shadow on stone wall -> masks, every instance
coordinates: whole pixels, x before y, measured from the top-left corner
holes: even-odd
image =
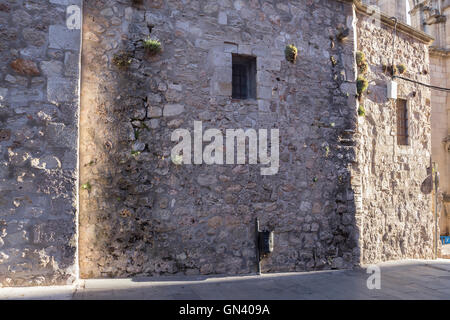
[[[348,92],[340,92],[339,85],[346,80],[339,76],[345,60],[353,55],[351,44],[333,43],[333,36],[322,35],[315,43],[300,41],[306,56],[294,66],[284,61],[284,43],[272,51],[270,45],[253,44],[262,68],[274,68],[260,73],[269,77],[272,88],[267,89],[276,99],[266,101],[265,112],[261,112],[262,103],[235,101],[226,96],[209,94],[214,72],[209,63],[212,51],[201,46],[217,45],[224,52],[224,39],[247,38],[246,43],[263,37],[264,31],[230,31],[210,22],[217,19],[217,8],[205,9],[207,17],[196,20],[201,8],[184,6],[176,1],[149,3],[131,8],[114,1],[90,1],[84,5],[84,27],[81,130],[80,147],[80,265],[82,278],[170,274],[242,274],[256,272],[254,218],[260,217],[261,226],[275,231],[275,252],[263,261],[263,272],[316,270],[353,267],[359,260],[354,198],[350,182],[350,164],[355,161],[353,137],[356,120],[356,109],[348,104]],[[172,130],[180,127],[192,130],[194,120],[203,121],[204,129],[280,128],[280,172],[274,176],[260,176],[260,165],[174,165],[170,158]],[[317,10],[319,14],[335,17],[327,32],[337,32],[334,25],[345,23],[349,9],[341,2],[319,1],[311,6],[298,3],[296,9],[316,27],[304,31],[310,37],[323,25],[312,17],[312,11]],[[163,40],[163,53],[153,56],[145,54],[141,40],[149,35]],[[291,13],[277,9],[287,24],[273,28],[285,28],[287,32],[295,33],[297,24]],[[329,57],[319,59],[319,45],[337,58],[332,64]],[[111,61],[121,53],[125,66],[117,66]],[[249,15],[266,9],[254,3]],[[202,28],[208,27],[213,38],[203,37]],[[262,19],[261,28],[269,28]],[[316,53],[307,55],[306,49]]]

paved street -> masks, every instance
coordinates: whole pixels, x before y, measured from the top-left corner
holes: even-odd
[[[368,290],[366,283],[369,276],[365,269],[321,272],[271,274],[232,277],[168,277],[121,279],[82,280],[75,286],[35,288],[0,288],[0,299],[220,299],[323,299],[450,299],[450,260],[439,260],[431,261],[415,260],[379,264],[381,272],[381,289]]]

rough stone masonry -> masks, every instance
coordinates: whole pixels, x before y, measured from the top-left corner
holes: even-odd
[[[74,282],[78,274],[76,257],[77,247],[77,156],[79,97],[79,64],[80,30],[69,30],[66,25],[66,13],[67,1],[17,0],[0,0],[0,203],[0,284],[7,286],[45,285]],[[78,4],[76,0],[70,3]]]
[[[383,60],[391,55],[392,25],[385,20],[379,27],[367,13],[366,7],[352,1],[306,0],[297,1],[95,0],[83,2],[81,79],[78,72],[80,31],[66,29],[66,8],[77,1],[0,1],[0,40],[1,150],[3,156],[0,171],[0,281],[4,286],[72,283],[79,273],[82,278],[174,274],[240,274],[256,272],[254,218],[259,217],[262,227],[275,231],[275,251],[262,261],[262,272],[317,270],[354,267],[364,263],[403,258],[432,258],[433,226],[427,169],[430,162],[430,92],[424,88],[401,83],[400,93],[409,100],[410,146],[395,146],[395,107],[385,96],[387,77],[382,69]],[[176,165],[170,160],[172,131],[178,128],[192,129],[194,121],[202,121],[204,129],[280,129],[280,170],[275,176],[261,176],[259,165]],[[410,77],[427,82],[428,46],[431,38],[403,24],[398,34],[396,58],[407,64]],[[256,99],[232,99],[232,55],[256,57]],[[370,69],[366,76],[370,82],[369,90],[359,102],[355,95],[358,72],[354,55],[359,50],[365,52]],[[154,56],[147,53],[142,42],[149,37],[161,41],[162,51]],[[295,63],[287,62],[283,51],[288,43],[297,46],[299,55]],[[366,108],[366,117],[357,116],[360,103]],[[76,166],[79,151],[79,174]],[[78,96],[78,79],[82,85]]]

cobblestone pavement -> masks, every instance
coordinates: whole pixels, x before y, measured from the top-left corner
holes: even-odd
[[[365,269],[300,273],[286,273],[225,277],[207,277],[203,276],[193,277],[171,277],[120,279],[81,280],[74,286],[19,288],[0,288],[0,299],[195,299],[217,299],[221,300],[262,299],[417,299],[450,299],[450,260],[439,259],[431,261],[417,260],[409,260],[379,264],[381,272],[381,289],[368,290],[367,285],[367,280],[370,276]]]

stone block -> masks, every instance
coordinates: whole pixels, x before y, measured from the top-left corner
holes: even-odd
[[[42,61],[41,64],[41,69],[44,75],[48,77],[62,76],[63,67],[63,63],[59,61]]]
[[[257,61],[257,70],[278,71],[282,70],[281,69],[281,60],[277,59],[265,58],[258,58]]]
[[[190,32],[190,26],[189,22],[177,20],[175,24],[175,28],[182,30],[186,32]]]
[[[72,152],[76,152],[78,131],[76,127],[72,126],[67,126],[62,123],[52,123],[54,122],[48,124],[45,133],[44,137],[48,139],[49,142],[58,146],[71,149]]]
[[[25,28],[22,33],[24,40],[30,45],[38,47],[44,46],[46,42],[47,36],[45,32],[31,28]]]
[[[266,100],[272,99],[272,87],[260,86],[258,86],[257,89],[257,98],[260,99],[268,99]]]
[[[56,169],[61,167],[61,163],[59,159],[56,157],[52,155],[48,155],[41,158],[36,158],[31,160],[31,165],[33,168],[42,169],[48,169],[46,170]]]
[[[159,128],[159,119],[152,119],[149,121],[145,121],[145,125],[148,127],[152,129],[156,129]]]
[[[212,175],[202,174],[197,177],[197,181],[199,185],[204,186],[210,186],[216,184],[218,180],[217,179],[215,175]]]
[[[68,51],[68,52],[65,53],[64,64],[65,68],[64,75],[68,77],[78,77],[80,64],[79,54]]]
[[[222,47],[217,48],[217,47],[211,50],[210,50],[208,59],[211,66],[216,67],[229,67],[231,68],[232,61],[232,57],[230,53],[224,52],[224,48]]]
[[[81,1],[82,0],[50,0],[50,3],[55,4],[68,6],[66,5],[80,5]]]
[[[164,106],[163,115],[165,117],[175,116],[184,112],[185,110],[185,109],[184,105],[178,104],[167,104]]]
[[[77,98],[77,88],[78,84],[76,80],[71,80],[66,78],[60,77],[49,77],[47,85],[47,98],[49,102],[57,104],[59,103],[72,101]]]
[[[162,109],[158,107],[149,106],[147,113],[147,117],[150,118],[158,118],[162,116]]]
[[[219,12],[218,17],[218,23],[221,25],[227,25],[227,16],[226,12],[221,12],[223,11]]]
[[[101,11],[100,10],[100,15],[104,16],[108,18],[110,18],[114,16],[114,12],[112,8],[106,8]]]
[[[62,169],[67,170],[75,170],[77,167],[77,154],[72,149],[68,149],[70,150],[65,151],[64,155],[62,159]]]
[[[238,52],[238,45],[234,44],[225,44],[223,49],[224,53],[228,53],[229,54],[233,53],[237,54]]]
[[[0,102],[6,99],[8,93],[8,89],[6,88],[0,88]]]
[[[147,11],[145,14],[145,22],[149,25],[157,25],[163,22],[164,21],[160,14],[155,13],[153,12]]]
[[[65,25],[51,25],[49,28],[49,48],[56,49],[63,49],[77,51],[79,50],[80,42],[80,30],[72,30],[68,29]]]
[[[258,111],[261,112],[266,113],[270,112],[270,101],[264,100],[258,100]]]
[[[30,60],[20,58],[15,60],[10,64],[11,68],[19,74],[31,76],[36,76],[40,75],[40,72],[35,62]]]
[[[241,45],[241,43],[238,47],[238,54],[247,55],[251,55],[252,53],[252,46],[250,45]]]
[[[273,75],[269,72],[262,70],[258,72],[257,73],[256,77],[257,81],[257,84],[260,85],[265,86],[269,86],[273,85],[272,76]]]
[[[12,84],[16,83],[16,78],[13,76],[9,74],[7,76],[6,74],[5,81]]]
[[[23,89],[19,89],[13,88],[9,90],[9,104],[12,106],[22,106],[28,104],[29,102],[42,101],[44,100],[44,96],[42,90],[39,88]]]
[[[212,81],[212,93],[213,95],[224,96],[231,96],[232,94],[232,83],[230,82],[216,81]]]

